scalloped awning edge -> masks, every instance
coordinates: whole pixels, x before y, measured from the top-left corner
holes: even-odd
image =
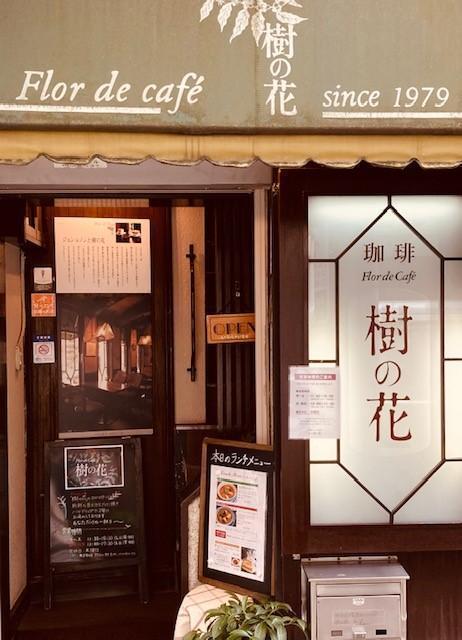
[[[311,160],[322,165],[338,167],[352,167],[362,161],[381,166],[403,167],[414,161],[427,168],[442,168],[455,167],[462,163],[462,135],[286,135],[276,134],[234,135],[196,135],[159,133],[91,131],[44,131],[4,130],[0,133],[0,163],[20,165],[29,163],[42,155],[55,162],[84,164],[98,157],[108,162],[136,164],[150,158],[170,164],[185,165],[195,165],[203,159],[220,166],[247,167],[257,159],[276,167],[301,167]]]

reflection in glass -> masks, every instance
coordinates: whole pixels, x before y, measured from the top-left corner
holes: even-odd
[[[462,361],[450,361],[445,363],[445,452],[446,458],[462,458],[462,406],[460,401],[462,377]]]
[[[335,309],[336,305],[335,290],[335,263],[309,263],[309,283],[308,287],[309,297],[309,360],[336,360],[336,320]]]
[[[310,461],[337,461],[337,439],[328,438],[330,439],[312,438],[310,442],[309,450],[310,454]]]
[[[389,513],[367,494],[360,485],[337,464],[313,464],[310,468],[311,525],[326,525],[335,524],[339,525],[364,524],[387,524],[389,520]]]
[[[462,196],[449,196],[413,195],[411,196],[392,196],[392,204],[405,219],[422,235],[427,238],[438,251],[446,258],[462,257]]]
[[[462,358],[462,259],[455,261],[445,261],[445,358]]]
[[[394,520],[396,524],[420,524],[457,523],[462,522],[462,502],[460,498],[462,482],[462,465],[458,462],[445,462],[419,490],[397,513]]]
[[[308,253],[310,259],[336,259],[340,254],[387,206],[387,198],[383,196],[310,196],[308,200],[308,232],[309,242]]]

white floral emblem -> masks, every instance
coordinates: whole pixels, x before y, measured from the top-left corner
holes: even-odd
[[[302,8],[302,5],[296,0],[205,0],[200,11],[201,21],[207,18],[212,12],[215,6],[219,7],[217,19],[220,26],[221,31],[223,31],[232,15],[234,8],[239,9],[235,16],[234,28],[230,37],[230,42],[245,31],[250,24],[255,41],[258,46],[265,29],[265,21],[269,18],[272,13],[278,22],[288,25],[295,25],[307,19],[286,10],[290,7]]]
[[[266,102],[272,116],[278,115],[285,116],[296,116],[298,112],[295,95],[296,85],[291,78],[292,62],[295,52],[295,40],[297,36],[295,26],[307,19],[290,11],[290,7],[303,8],[297,0],[205,0],[201,6],[200,15],[201,22],[209,17],[216,6],[218,10],[217,19],[222,33],[233,16],[234,24],[229,41],[231,42],[245,31],[249,25],[258,48],[262,48],[269,63],[269,79],[263,86],[270,90]]]

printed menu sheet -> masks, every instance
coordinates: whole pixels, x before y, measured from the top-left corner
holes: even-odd
[[[210,468],[210,491],[208,545],[208,568],[222,572],[262,582],[265,580],[264,571],[265,548],[266,544],[267,473],[248,469],[224,467],[212,464]]]
[[[80,217],[56,217],[55,225],[56,293],[151,293],[150,237],[150,221],[145,219],[96,218]]]

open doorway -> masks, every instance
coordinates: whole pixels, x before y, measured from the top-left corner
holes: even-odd
[[[255,440],[255,344],[206,345],[205,315],[254,312],[253,199],[248,195],[230,195],[179,201],[167,196],[157,200],[103,201],[59,201],[36,202],[42,211],[42,246],[26,245],[26,375],[28,430],[27,506],[28,510],[28,578],[31,607],[19,627],[17,638],[61,638],[54,629],[75,627],[82,638],[82,624],[90,620],[94,627],[117,628],[117,638],[136,637],[153,637],[153,616],[160,620],[159,637],[170,635],[179,595],[179,576],[181,571],[179,505],[198,485],[201,441],[206,434],[231,439]],[[133,567],[108,567],[102,571],[82,570],[54,576],[55,604],[50,612],[42,612],[41,599],[47,544],[44,523],[45,470],[43,452],[45,443],[60,439],[71,442],[76,438],[135,437],[141,439],[142,451],[146,563],[151,605],[140,605],[137,598],[137,572]],[[150,294],[125,292],[57,293],[57,316],[32,318],[30,301],[34,288],[34,269],[55,268],[54,220],[62,218],[125,220],[150,220]],[[190,264],[182,251],[176,255],[178,237],[187,242],[188,208],[201,211],[201,242],[195,241],[195,288],[204,292],[196,298],[196,369],[204,379],[199,396],[201,412],[185,403],[184,372],[192,386],[190,351],[185,362],[182,344],[191,345],[191,317],[182,321],[180,304],[191,313]],[[51,336],[56,348],[56,362],[39,364],[33,360],[33,344],[38,336]],[[179,228],[173,224],[180,208],[186,210]],[[52,292],[56,291],[56,274],[53,270]],[[177,274],[177,262],[184,266]]]

